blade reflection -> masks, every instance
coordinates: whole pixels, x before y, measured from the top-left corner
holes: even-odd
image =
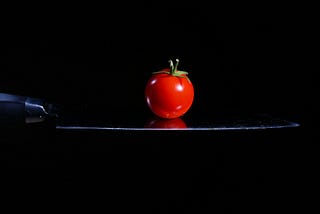
[[[180,117],[172,119],[168,119],[156,117],[151,117],[153,118],[149,118],[146,122],[144,128],[157,129],[186,129],[188,128],[187,125],[184,120]]]

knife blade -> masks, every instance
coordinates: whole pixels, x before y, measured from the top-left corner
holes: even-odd
[[[266,114],[239,115],[227,114],[217,114],[213,116],[186,118],[177,118],[178,121],[153,117],[152,118],[147,114],[140,115],[135,113],[130,114],[126,114],[122,117],[116,117],[111,113],[96,111],[95,107],[88,104],[71,108],[67,108],[60,104],[50,103],[44,99],[5,93],[0,93],[0,125],[4,126],[8,125],[38,123],[42,123],[47,120],[55,121],[54,127],[57,129],[68,130],[108,130],[139,131],[162,130],[185,130],[202,131],[244,130],[289,128],[301,126],[297,123],[280,118],[276,118]]]

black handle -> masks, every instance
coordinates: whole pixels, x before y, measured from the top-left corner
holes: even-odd
[[[0,93],[0,124],[12,124],[25,123],[42,122],[48,114],[45,108],[45,102],[41,99],[28,97],[4,93]]]

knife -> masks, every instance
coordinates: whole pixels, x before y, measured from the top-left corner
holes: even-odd
[[[121,130],[125,131],[152,130],[188,130],[199,131],[204,130],[208,131],[235,130],[272,129],[299,127],[298,123],[279,118],[273,117],[267,114],[258,114],[242,116],[236,115],[229,115],[221,114],[220,116],[208,117],[196,117],[191,119],[179,118],[173,120],[157,118],[157,117],[148,118],[147,114],[141,115],[134,114],[130,117],[115,117],[105,112],[96,111],[94,105],[90,107],[89,104],[75,108],[65,108],[60,104],[50,103],[44,99],[5,93],[0,93],[0,125],[5,126],[10,125],[42,123],[49,120],[54,121],[54,126],[56,129],[71,130]]]

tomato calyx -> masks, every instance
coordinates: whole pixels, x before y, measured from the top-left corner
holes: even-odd
[[[181,78],[186,78],[190,84],[191,80],[187,77],[188,73],[189,72],[179,70],[177,69],[179,62],[178,58],[177,60],[176,58],[176,62],[174,65],[173,62],[170,58],[169,63],[170,67],[169,71],[163,70],[157,72],[153,72],[153,74],[167,74]]]

